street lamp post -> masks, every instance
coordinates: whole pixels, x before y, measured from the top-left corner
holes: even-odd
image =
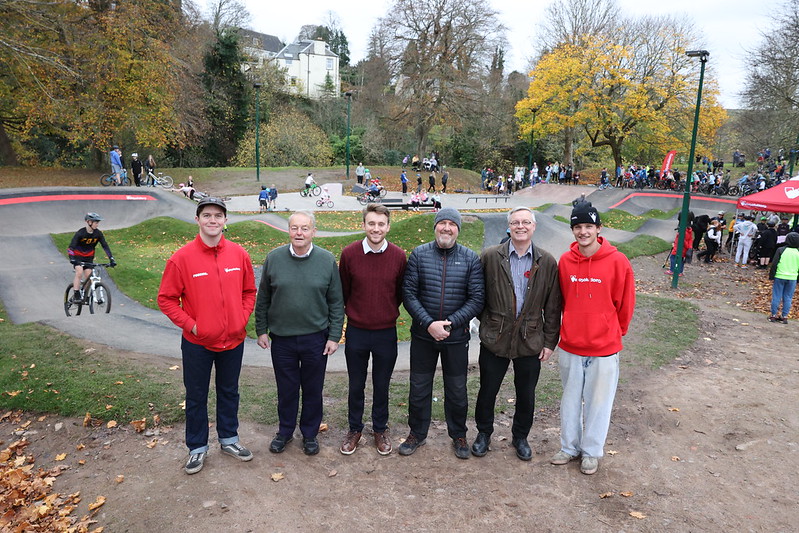
[[[259,82],[254,82],[253,86],[256,92],[256,105],[255,144],[256,172],[256,177],[257,181],[260,181],[260,152],[259,154],[260,137],[260,89],[263,85]]]
[[[708,50],[694,50],[692,51],[687,51],[686,55],[691,58],[698,57],[701,63],[700,74],[691,143],[688,163],[688,167],[684,194],[679,226],[675,268],[673,272],[672,287],[677,289],[678,283],[678,277],[683,268],[683,251],[686,245],[685,240],[686,229],[687,229],[690,200],[691,185],[700,111],[703,83],[705,68],[709,55]]]
[[[350,91],[345,92],[345,96],[347,99],[347,122],[346,145],[345,163],[346,165],[346,178],[349,179],[350,177],[350,134],[351,130],[350,126],[351,108],[351,104],[352,92]]]

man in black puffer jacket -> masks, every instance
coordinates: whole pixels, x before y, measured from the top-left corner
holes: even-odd
[[[454,454],[461,459],[468,459],[470,453],[466,438],[466,423],[468,404],[466,385],[470,321],[482,310],[484,302],[484,282],[481,262],[477,254],[456,242],[461,225],[461,215],[454,208],[444,208],[436,214],[434,222],[435,240],[415,248],[409,258],[404,280],[403,293],[404,304],[412,318],[410,355],[409,436],[399,447],[400,455],[409,455],[425,443],[431,419],[433,381],[439,355],[441,356],[445,394],[445,414],[449,435],[453,440]]]

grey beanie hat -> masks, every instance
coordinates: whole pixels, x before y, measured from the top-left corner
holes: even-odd
[[[445,207],[437,212],[434,221],[434,228],[439,222],[443,220],[447,220],[451,221],[456,224],[459,230],[461,229],[461,216],[459,212],[454,208],[450,207]]]

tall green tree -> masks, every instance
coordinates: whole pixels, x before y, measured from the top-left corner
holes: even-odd
[[[210,128],[206,138],[205,149],[206,155],[214,165],[226,166],[236,153],[239,142],[247,130],[250,119],[249,112],[252,95],[251,84],[241,69],[243,61],[237,32],[232,29],[223,29],[217,36],[216,40],[206,54],[203,81],[206,103],[205,109]]]

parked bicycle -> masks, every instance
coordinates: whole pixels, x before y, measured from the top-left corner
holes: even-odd
[[[300,196],[303,197],[314,196],[318,196],[322,193],[322,189],[317,183],[313,183],[308,187],[304,188],[300,190]]]
[[[72,282],[68,285],[64,294],[64,310],[67,316],[80,315],[84,306],[88,306],[90,314],[110,312],[112,298],[108,287],[102,281],[102,274],[105,267],[111,266],[110,263],[99,264],[89,263],[83,263],[83,267],[92,269],[91,275],[81,283],[81,289],[82,299],[79,301],[74,301],[72,297],[74,292]]]
[[[100,178],[100,184],[103,186],[128,186],[132,185],[130,180],[125,169],[122,169],[119,176],[120,180],[118,184],[113,174],[103,174]]]
[[[174,182],[173,178],[160,172],[156,174],[149,170],[142,180],[146,183],[149,182],[153,186],[157,185],[161,186],[165,188],[172,188]]]

